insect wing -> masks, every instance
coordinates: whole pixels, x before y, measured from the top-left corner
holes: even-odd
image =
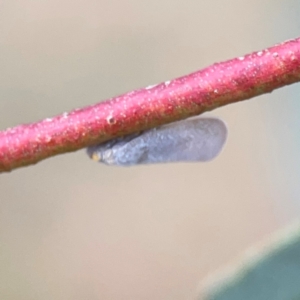
[[[145,131],[140,134],[136,134],[117,139],[87,148],[89,156],[98,161],[111,165],[120,165],[127,166],[141,164],[146,164],[174,162],[208,161],[216,157],[220,152],[227,138],[227,131],[226,126],[223,121],[215,118],[202,118],[196,117],[168,124],[149,130]]]

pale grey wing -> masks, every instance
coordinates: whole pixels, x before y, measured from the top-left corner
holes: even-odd
[[[227,133],[226,125],[221,120],[214,118],[200,118],[198,117],[176,122],[149,130],[145,131],[138,135],[132,135],[111,141],[88,148],[88,154],[94,159],[108,164],[129,166],[130,165],[158,163],[175,162],[202,161],[209,161],[218,155],[226,141]]]

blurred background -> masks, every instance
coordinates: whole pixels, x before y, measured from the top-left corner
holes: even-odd
[[[195,299],[199,282],[240,255],[250,246],[260,241],[298,217],[300,211],[299,158],[300,141],[299,130],[299,85],[296,84],[256,98],[216,110],[209,114],[222,118],[227,123],[229,130],[228,142],[220,156],[210,163],[172,164],[125,168],[109,167],[90,161],[84,151],[51,158],[31,167],[0,175],[0,299],[75,299],[140,299],[162,299],[166,300]],[[126,92],[187,74],[217,62],[246,54],[298,36],[300,27],[300,3],[296,0],[277,1],[271,0],[237,1],[154,0],[150,1],[56,0],[2,0],[0,6],[0,129],[35,121],[101,101]]]

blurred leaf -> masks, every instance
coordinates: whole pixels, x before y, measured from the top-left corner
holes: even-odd
[[[237,266],[229,268],[218,280],[214,280],[204,292],[199,299],[212,300],[266,300],[270,299],[275,300],[293,300],[300,299],[300,227],[299,224],[297,226],[287,230],[280,234],[276,235],[275,239],[270,240],[261,247],[253,248]]]

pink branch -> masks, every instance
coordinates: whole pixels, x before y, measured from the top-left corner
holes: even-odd
[[[300,80],[300,38],[298,38],[249,55],[213,65],[195,73],[156,85],[125,94],[95,105],[80,109],[38,122],[26,125],[22,125],[0,132],[0,172],[10,171],[16,168],[36,163],[48,157],[58,154],[73,151],[123,135],[128,134],[203,113],[228,104],[248,99],[255,96],[270,92],[280,87],[294,83]]]

